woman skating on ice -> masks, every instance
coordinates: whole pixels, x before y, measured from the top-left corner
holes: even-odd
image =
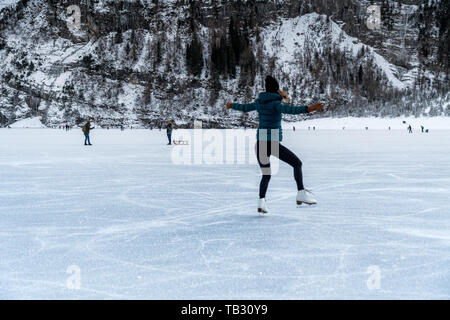
[[[282,100],[288,100],[287,94],[280,90],[277,80],[270,76],[266,76],[265,82],[266,92],[260,93],[258,98],[255,102],[248,104],[227,103],[227,109],[232,109],[244,112],[257,111],[259,115],[259,124],[257,134],[256,153],[259,165],[262,172],[262,178],[260,183],[258,212],[263,213],[268,213],[265,198],[269,182],[271,177],[270,160],[271,155],[276,157],[292,166],[294,171],[294,177],[296,181],[298,191],[296,199],[298,205],[303,203],[310,204],[317,204],[317,200],[304,188],[302,174],[302,163],[298,157],[286,147],[281,144],[282,138],[282,133],[281,124],[282,114],[298,114],[311,112],[317,110],[323,110],[323,104],[317,104],[310,106],[291,106],[282,103]]]

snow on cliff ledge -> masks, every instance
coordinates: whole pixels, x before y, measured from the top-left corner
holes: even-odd
[[[11,128],[46,128],[46,126],[42,124],[41,119],[41,117],[32,117],[34,118],[29,118],[20,120],[10,125]]]

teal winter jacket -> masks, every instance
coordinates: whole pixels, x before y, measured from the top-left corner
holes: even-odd
[[[244,112],[257,111],[259,115],[259,124],[257,134],[257,140],[268,141],[282,141],[282,133],[281,124],[282,114],[295,114],[308,113],[308,106],[294,106],[286,105],[281,103],[282,97],[278,93],[262,92],[256,101],[250,104],[242,104],[232,103],[232,109]]]

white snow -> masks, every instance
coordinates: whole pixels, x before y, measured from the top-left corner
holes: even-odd
[[[398,89],[405,89],[406,85],[395,76],[395,66],[390,63],[382,56],[375,52],[374,48],[363,43],[358,39],[350,36],[346,33],[332,20],[328,23],[326,15],[320,15],[317,13],[310,13],[290,19],[283,19],[279,27],[274,29],[273,26],[264,30],[262,37],[266,43],[266,51],[269,56],[277,57],[280,68],[287,74],[292,73],[298,63],[296,56],[307,50],[316,49],[320,51],[324,44],[332,44],[338,46],[342,51],[349,52],[355,57],[363,47],[370,51],[375,63],[383,72],[391,84]]]
[[[44,126],[41,121],[41,117],[33,117],[31,118],[23,119],[16,122],[10,125],[11,128],[45,128],[45,124]]]
[[[320,203],[315,207],[296,207],[292,170],[284,163],[272,179],[267,196],[269,215],[262,217],[256,213],[259,171],[255,164],[176,165],[171,162],[171,151],[186,147],[167,146],[165,132],[156,130],[92,130],[92,147],[84,147],[82,131],[78,128],[68,132],[54,129],[0,129],[0,299],[114,299],[118,298],[145,299],[450,299],[450,215],[450,130],[433,130],[428,134],[395,130],[348,130],[285,131],[284,144],[302,158],[306,186],[314,192]],[[374,269],[380,271],[379,287],[373,285]],[[174,138],[180,137],[180,130],[175,130]]]

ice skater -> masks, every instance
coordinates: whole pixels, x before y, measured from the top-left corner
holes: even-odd
[[[85,141],[84,145],[92,145],[90,141],[90,130],[94,129],[94,127],[91,127],[91,120],[88,120],[86,124],[83,126],[82,130],[85,136]]]
[[[272,155],[287,163],[293,167],[294,173],[298,191],[296,199],[298,205],[304,204],[317,204],[317,200],[313,197],[311,193],[304,188],[302,173],[302,163],[298,157],[291,151],[281,144],[282,140],[282,133],[281,124],[282,114],[295,114],[308,113],[317,110],[323,110],[323,105],[319,103],[311,106],[291,106],[282,103],[282,100],[289,100],[288,96],[285,92],[280,90],[277,80],[270,76],[266,76],[265,82],[266,92],[260,93],[258,99],[254,102],[250,104],[227,103],[227,109],[232,109],[244,112],[257,111],[259,115],[259,124],[257,134],[256,153],[258,162],[262,173],[262,177],[259,188],[259,195],[258,212],[263,213],[268,213],[265,198],[271,176],[270,161],[270,156]]]
[[[168,139],[168,145],[171,145],[172,143],[171,139],[173,128],[172,122],[169,119],[166,129],[166,131]]]

